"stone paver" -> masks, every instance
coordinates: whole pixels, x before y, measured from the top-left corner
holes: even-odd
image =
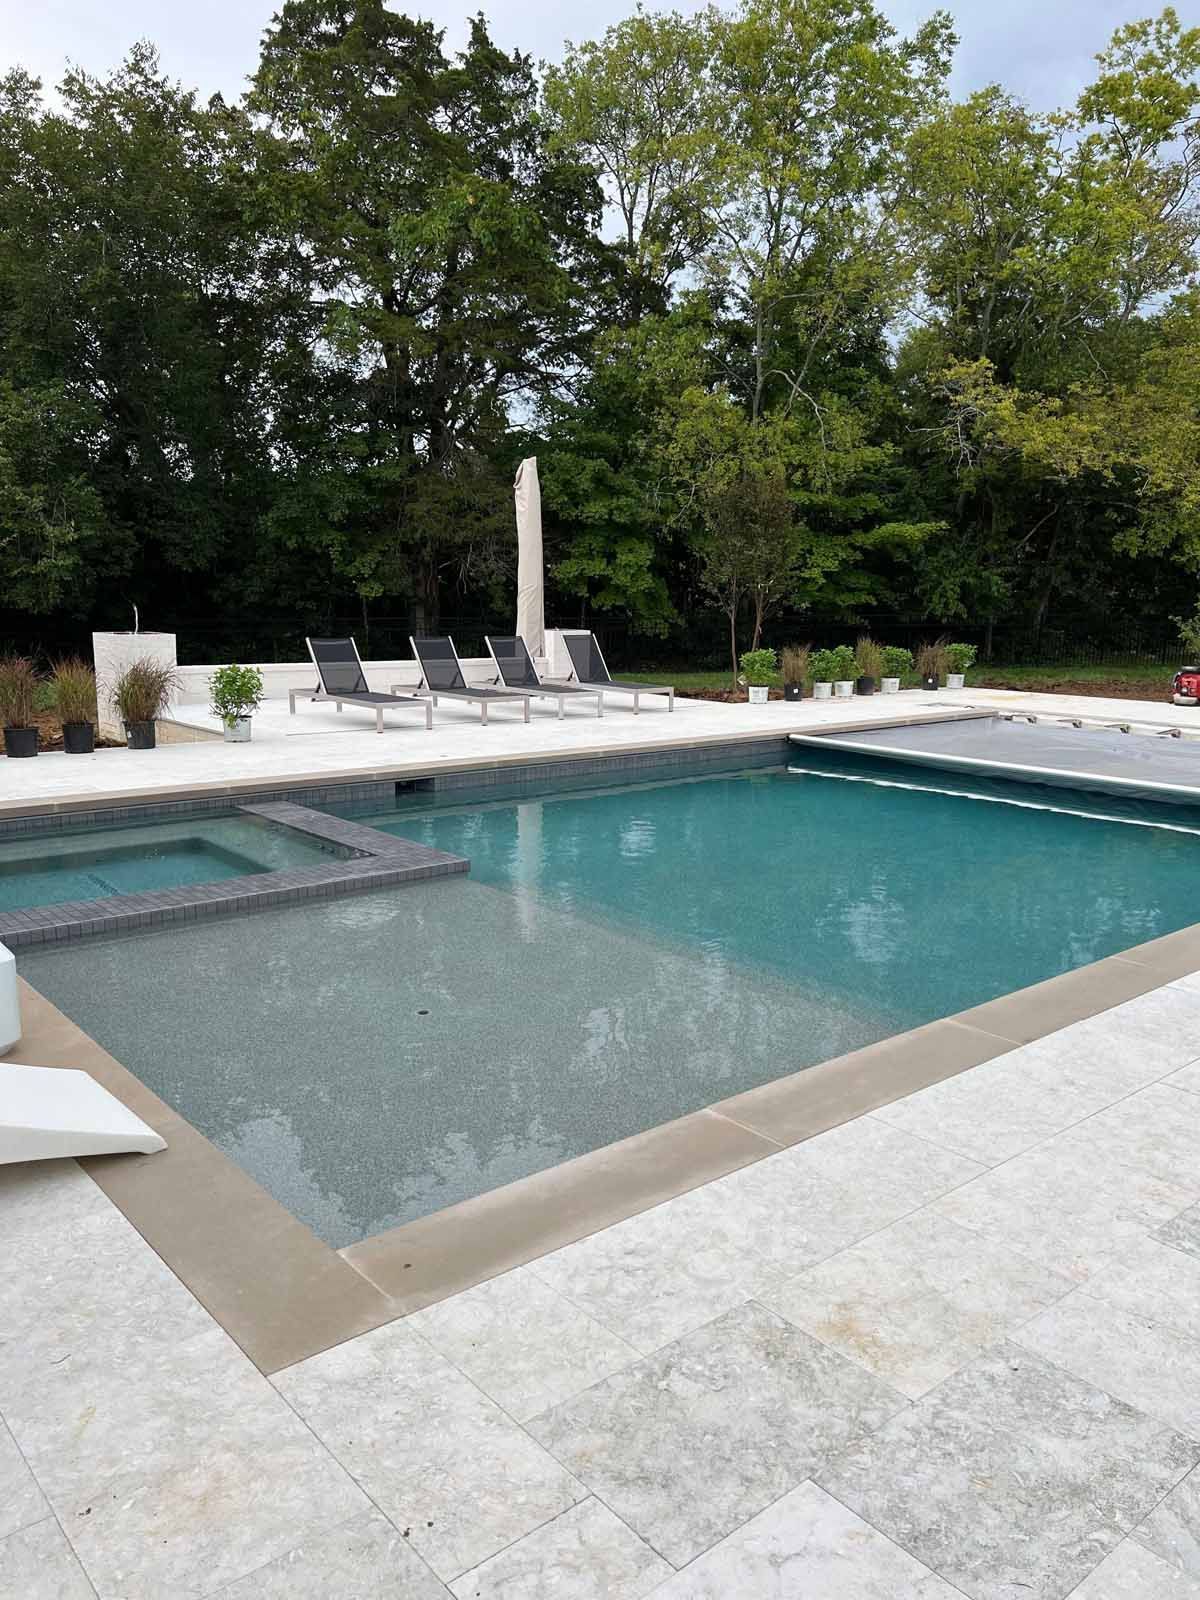
[[[9,1430],[0,1421],[0,1541],[15,1532],[50,1516],[50,1509],[33,1475],[20,1452]]]
[[[523,1422],[638,1359],[638,1352],[560,1295],[528,1269],[517,1269],[410,1316],[408,1323],[514,1418]]]
[[[1168,1564],[1200,1585],[1200,1469],[1196,1469],[1176,1486],[1133,1532],[1132,1537]]]
[[[787,1600],[959,1600],[962,1594],[811,1482],[790,1492],[655,1591],[655,1600]]]
[[[1200,1341],[1181,1335],[1141,1314],[1124,1310],[1079,1290],[1058,1303],[1014,1335],[1016,1341],[1067,1371],[1106,1390],[1146,1413],[1200,1441]]]
[[[919,1397],[992,1344],[1071,1291],[1072,1282],[946,1219],[922,1212],[888,1227],[783,1284],[764,1298],[768,1305],[833,1348],[861,1364],[911,1398]]]
[[[1018,1592],[1036,1600],[1062,1600],[1200,1459],[1200,1445],[1017,1346],[1006,1343],[964,1369],[876,1433],[813,1474],[822,1487],[976,1600],[1011,1600]]]
[[[643,1600],[672,1572],[671,1567],[598,1500],[590,1497],[451,1584],[455,1600],[543,1600],[548,1595],[557,1600]]]
[[[56,1521],[49,1518],[12,1534],[0,1541],[0,1594],[13,1600],[96,1600],[96,1594]]]
[[[274,1384],[441,1579],[450,1581],[586,1497],[586,1488],[461,1373],[402,1323],[394,1323],[312,1358],[275,1376]]]
[[[1200,1600],[1200,1583],[1179,1572],[1131,1539],[1120,1546],[1073,1591],[1072,1600]]]
[[[683,1565],[810,1475],[817,1464],[907,1406],[901,1395],[764,1308],[750,1302],[529,1423],[530,1430],[657,1551],[677,1566]]]
[[[313,1538],[219,1591],[211,1600],[447,1600],[447,1590],[417,1556],[401,1532],[374,1507],[340,1526]]]

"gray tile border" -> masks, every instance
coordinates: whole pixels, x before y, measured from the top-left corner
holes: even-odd
[[[379,834],[391,847],[387,853],[355,858],[330,865],[257,874],[169,890],[51,906],[34,910],[0,914],[0,941],[13,950],[29,945],[101,934],[110,935],[220,914],[243,914],[316,896],[341,896],[443,876],[465,873],[470,869],[467,859],[428,849],[416,843]]]

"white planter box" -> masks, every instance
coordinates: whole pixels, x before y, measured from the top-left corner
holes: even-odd
[[[834,687],[831,682],[815,682],[813,686],[813,699],[831,698]]]
[[[749,685],[748,692],[749,703],[754,704],[767,704],[769,696],[769,691],[767,686]]]
[[[234,743],[251,742],[251,718],[247,716],[236,719],[233,723],[227,722],[223,724],[223,735],[226,742]]]
[[[961,674],[947,673],[946,688],[950,690],[960,690],[964,688],[965,680],[965,674]]]
[[[853,680],[840,680],[835,682],[834,687],[834,691],[835,697],[844,698],[852,697],[854,693],[854,689],[855,685]]]
[[[880,681],[881,692],[885,694],[891,694],[898,693],[900,688],[900,677],[883,677]]]

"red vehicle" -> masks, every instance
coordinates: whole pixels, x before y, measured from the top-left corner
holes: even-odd
[[[1173,678],[1171,698],[1174,704],[1194,706],[1200,703],[1200,668],[1193,666],[1182,666]]]

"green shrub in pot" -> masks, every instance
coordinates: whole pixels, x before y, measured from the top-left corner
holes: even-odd
[[[761,648],[744,652],[739,659],[740,668],[750,690],[749,698],[752,702],[760,703],[768,699],[768,689],[774,679],[777,665],[775,653],[772,649]]]
[[[857,672],[857,662],[854,649],[847,645],[839,645],[830,651],[835,689],[835,694],[851,694]]]
[[[28,657],[12,654],[0,658],[0,726],[3,730],[6,755],[10,757],[36,757],[38,735],[34,717],[39,680],[34,662]]]
[[[152,749],[156,742],[155,721],[167,708],[179,682],[174,666],[143,656],[131,662],[115,680],[111,693],[111,703],[125,725],[129,747],[136,749]]]
[[[883,646],[884,663],[883,670],[884,679],[892,679],[901,680],[914,670],[913,653],[903,646]]]
[[[238,742],[248,740],[250,736],[249,720],[264,698],[262,674],[257,668],[231,664],[220,668],[209,678],[212,712],[223,724],[226,740]]]
[[[977,648],[973,645],[961,642],[945,644],[944,650],[948,687],[961,688],[967,672],[973,664],[977,656]]]

